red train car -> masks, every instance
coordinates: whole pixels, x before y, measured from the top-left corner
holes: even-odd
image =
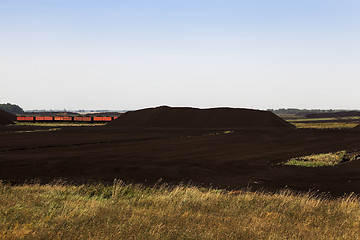
[[[103,117],[103,121],[105,122],[109,122],[112,121],[112,117]]]
[[[35,117],[35,121],[44,121],[44,117],[40,116],[36,116],[38,117]]]
[[[96,122],[108,122],[112,121],[112,117],[93,117],[93,121]]]
[[[104,122],[109,122],[116,119],[118,117],[93,117],[77,116],[71,117],[73,116],[34,116],[36,117],[30,116],[18,116],[16,121],[25,122],[50,122],[54,121],[59,122],[89,122],[87,123],[94,122],[99,122],[97,123]]]
[[[58,116],[55,116],[54,119],[54,121],[73,121],[73,117]]]
[[[51,116],[36,116],[35,119],[35,121],[53,121],[53,117]]]
[[[80,122],[91,122],[92,120],[92,118],[90,117],[75,117],[74,116],[73,121]]]
[[[96,122],[102,122],[103,121],[103,117],[93,117],[93,121]]]
[[[25,117],[25,121],[34,121],[35,117]]]
[[[82,122],[83,121],[83,117],[74,117],[73,120],[78,122]]]
[[[83,121],[86,122],[92,122],[92,118],[90,117],[83,117]]]
[[[25,117],[19,116],[17,117],[17,121],[25,121]]]
[[[36,117],[30,116],[18,116],[17,119],[17,121],[23,122],[36,121],[53,121],[53,118],[55,117],[49,116],[34,116]]]

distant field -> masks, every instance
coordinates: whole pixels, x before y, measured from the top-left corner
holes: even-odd
[[[349,128],[353,128],[360,124],[360,117],[352,117],[330,118],[312,118],[312,119],[299,116],[291,115],[278,115],[287,121],[294,125],[298,128],[307,128],[328,129],[336,129]]]
[[[166,239],[356,239],[360,233],[360,199],[354,195],[331,200],[325,197],[316,197],[309,194],[303,194],[297,195],[288,191],[272,194],[258,192],[238,191],[232,192],[221,190],[182,186],[168,187],[144,187],[140,185],[126,185],[118,180],[113,186],[95,185],[86,185],[76,186],[56,184],[52,185],[31,185],[11,186],[0,183],[0,239]]]

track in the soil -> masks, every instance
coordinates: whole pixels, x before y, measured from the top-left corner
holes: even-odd
[[[145,184],[153,184],[159,180],[170,183],[189,182],[198,185],[235,189],[248,187],[273,191],[287,187],[291,189],[304,191],[313,190],[339,195],[352,192],[360,193],[360,161],[345,163],[335,167],[315,168],[284,167],[277,164],[293,157],[317,153],[360,148],[360,130],[342,130],[258,129],[226,129],[220,130],[204,129],[130,129],[105,126],[107,127],[74,127],[64,128],[60,131],[50,132],[16,133],[19,128],[0,127],[0,179],[13,182],[22,182],[33,179],[39,179],[44,183],[61,178],[77,183],[93,181],[101,181],[111,184],[114,178]],[[225,134],[225,130],[234,131]]]

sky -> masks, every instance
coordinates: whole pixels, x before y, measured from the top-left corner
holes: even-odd
[[[26,109],[92,109],[127,110],[165,105],[206,108],[215,107],[232,107],[262,109],[274,108],[345,109],[359,109],[360,71],[360,0],[222,0],[67,0],[0,0],[0,103],[14,103]]]

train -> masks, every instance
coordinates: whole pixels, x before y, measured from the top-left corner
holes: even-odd
[[[72,122],[99,123],[110,122],[118,117],[108,117],[90,116],[92,117],[84,116],[18,116],[17,119],[18,122]]]

